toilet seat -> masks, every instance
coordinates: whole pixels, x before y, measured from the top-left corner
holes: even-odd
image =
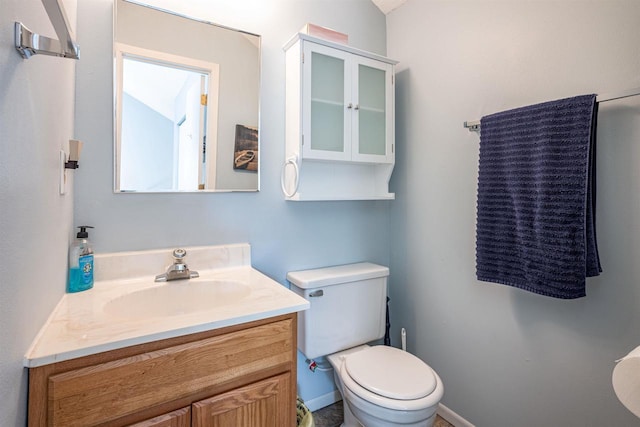
[[[374,346],[358,352],[345,356],[340,368],[340,376],[344,387],[348,388],[350,392],[364,400],[388,409],[404,411],[415,411],[430,407],[437,404],[442,396],[441,389],[441,383],[437,375],[429,366],[413,355],[394,348],[383,346]],[[404,378],[406,382],[396,381],[397,385],[391,385],[389,390],[383,389],[385,384],[394,384],[389,379],[397,375]],[[415,398],[395,398],[390,396],[420,396]],[[407,369],[400,364],[407,361],[411,369]],[[412,386],[414,382],[420,385],[416,387]],[[409,381],[405,379],[412,374]],[[349,372],[353,372],[354,378]]]
[[[418,358],[410,353],[392,347],[379,345],[371,347],[351,355],[345,359],[345,365],[347,372],[353,380],[366,389],[374,393],[391,399],[406,400],[413,400],[422,398],[432,393],[436,386],[436,380],[431,368]]]

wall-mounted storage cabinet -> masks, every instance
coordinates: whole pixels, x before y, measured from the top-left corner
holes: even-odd
[[[288,200],[360,200],[393,199],[394,195],[388,192],[388,183],[395,162],[394,131],[394,66],[396,62],[380,56],[303,34],[298,34],[285,46],[286,56],[286,159],[282,179],[283,190]]]

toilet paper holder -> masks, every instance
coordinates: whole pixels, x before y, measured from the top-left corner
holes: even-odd
[[[629,354],[622,358],[617,360],[612,375],[612,384],[616,395],[622,404],[631,412],[635,415],[640,418],[640,346],[632,350]]]

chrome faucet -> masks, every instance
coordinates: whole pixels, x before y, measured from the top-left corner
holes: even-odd
[[[174,263],[170,266],[168,268],[166,272],[155,277],[155,282],[160,282],[176,280],[195,278],[199,277],[199,273],[195,271],[190,271],[188,267],[184,262],[184,259],[187,253],[184,249],[175,249],[173,252]]]

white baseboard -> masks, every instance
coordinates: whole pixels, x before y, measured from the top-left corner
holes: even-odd
[[[334,391],[304,402],[308,409],[312,412],[330,405],[343,399],[342,398],[338,390],[334,390]]]
[[[441,403],[440,403],[437,410],[437,414],[456,427],[475,427],[475,426],[459,415]]]

